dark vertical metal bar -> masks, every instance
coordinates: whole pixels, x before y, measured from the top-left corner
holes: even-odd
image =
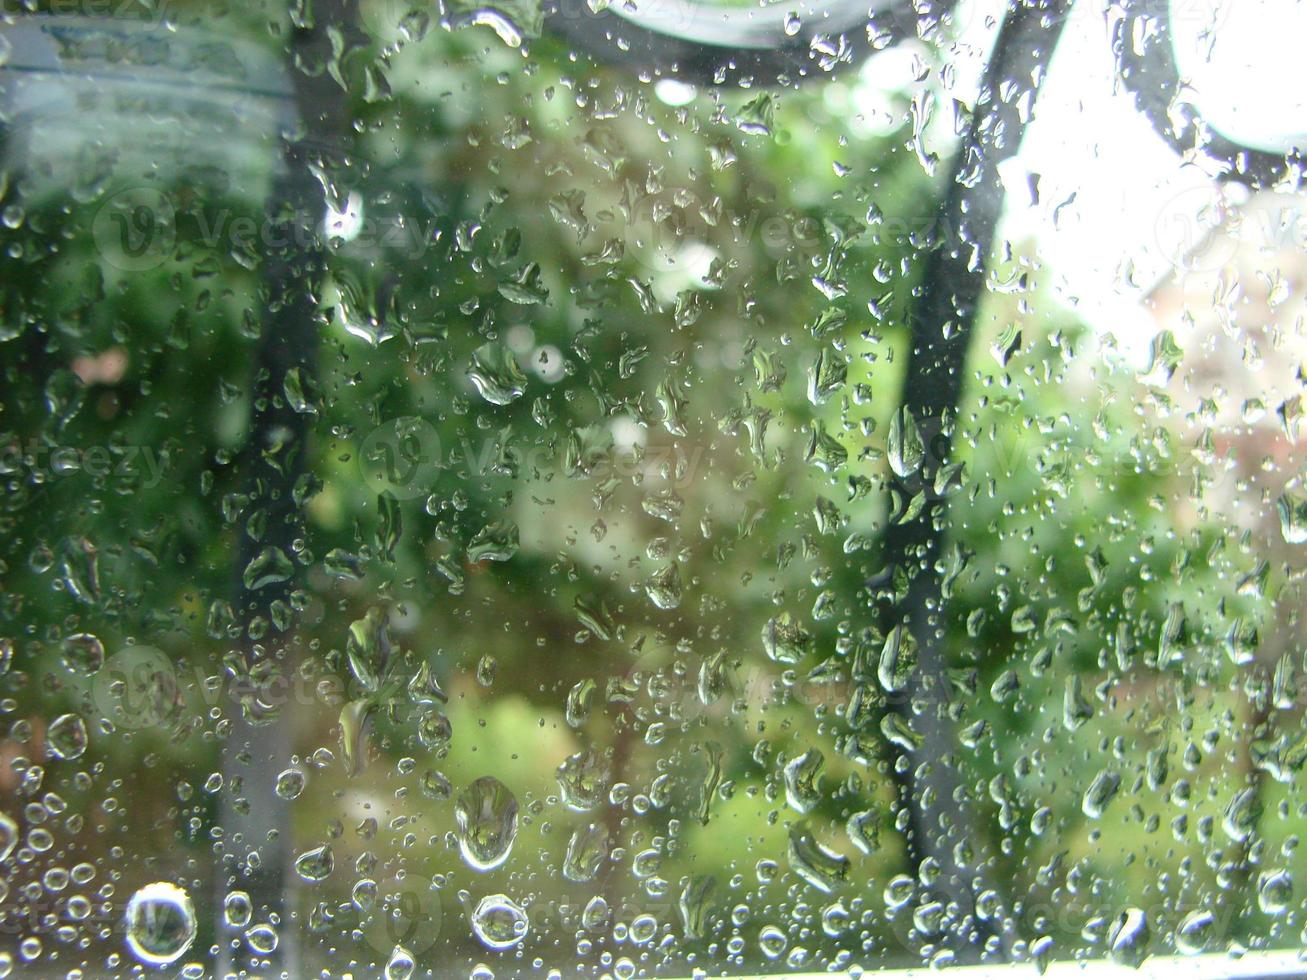
[[[946,622],[941,563],[947,527],[946,498],[929,493],[936,475],[952,456],[951,416],[956,413],[963,387],[967,352],[1004,201],[999,165],[1017,152],[1048,64],[1064,25],[1072,0],[1015,0],[1003,21],[968,132],[957,157],[938,220],[937,241],[926,262],[922,292],[914,312],[908,362],[899,406],[925,436],[927,451],[919,478],[930,499],[917,516],[890,527],[885,537],[883,572],[875,584],[881,621],[887,630],[903,623],[917,646],[917,667],[906,689],[891,705],[910,724],[920,747],[903,753],[896,768],[901,804],[909,814],[908,851],[923,893],[953,903],[954,912],[939,943],[961,961],[976,960],[994,936],[1009,956],[1014,935],[1008,902],[999,900],[997,914],[984,921],[976,916],[976,897],[987,888],[1001,894],[984,870],[984,854],[974,829],[974,801],[957,769],[954,702],[947,675]],[[906,594],[895,594],[895,580],[907,579]]]
[[[319,295],[327,263],[320,229],[326,212],[325,191],[313,167],[342,152],[347,97],[326,69],[340,55],[333,41],[355,29],[355,0],[330,0],[311,11],[301,8],[289,49],[289,69],[301,126],[300,138],[289,143],[267,207],[263,262],[262,333],[256,350],[250,430],[242,461],[249,501],[241,526],[237,558],[237,615],[244,630],[239,651],[228,673],[233,692],[244,697],[244,706],[231,705],[232,726],[222,747],[222,769],[226,786],[222,796],[223,862],[217,877],[218,977],[235,973],[250,950],[232,949],[234,935],[223,923],[222,902],[230,888],[249,892],[257,922],[278,918],[279,943],[263,976],[303,976],[296,917],[290,804],[275,793],[276,776],[291,758],[294,705],[282,696],[280,710],[264,710],[254,692],[284,695],[292,686],[272,677],[288,680],[297,660],[294,625],[283,633],[266,624],[261,639],[251,640],[251,625],[270,618],[274,603],[288,603],[300,573],[297,543],[306,534],[301,503],[295,499],[297,486],[308,471],[309,416],[296,410],[286,395],[287,379],[296,371],[304,384],[312,383],[317,356]],[[290,577],[261,584],[245,570],[273,548],[293,563]]]

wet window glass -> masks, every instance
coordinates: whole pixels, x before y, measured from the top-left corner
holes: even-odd
[[[1307,621],[1307,203],[1303,188],[1307,111],[1298,67],[1307,9],[1299,0],[253,0],[23,0],[0,13],[0,977],[132,977],[667,978],[900,975],[912,968],[958,968],[960,976],[1292,977],[1307,974]]]

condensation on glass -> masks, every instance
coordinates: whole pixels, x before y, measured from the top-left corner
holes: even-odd
[[[307,0],[262,4],[39,2],[0,12],[0,977],[708,978],[787,974],[867,975],[919,966],[1098,971],[1123,966],[1208,976],[1301,976],[1307,951],[1307,718],[1307,432],[1307,221],[1302,184],[1307,121],[1294,59],[1307,14],[1294,0],[876,0],[852,3]]]

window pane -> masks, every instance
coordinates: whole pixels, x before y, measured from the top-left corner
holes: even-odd
[[[1298,4],[988,2],[617,5],[320,0],[290,6],[52,5],[6,11],[0,44],[0,478],[0,923],[0,976],[694,977],[890,971],[926,965],[1153,965],[1211,975],[1297,976],[1304,948],[1304,565],[1302,108],[1256,43],[1306,27]]]

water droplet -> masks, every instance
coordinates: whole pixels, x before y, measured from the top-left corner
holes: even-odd
[[[242,890],[234,890],[227,895],[224,901],[224,920],[226,925],[234,929],[242,929],[249,925],[253,914],[253,905],[250,895]]]
[[[716,879],[710,875],[692,875],[684,887],[679,898],[678,907],[687,939],[702,938],[712,895],[716,887]]]
[[[129,948],[140,962],[153,966],[163,966],[174,962],[188,950],[196,937],[197,924],[193,905],[188,893],[169,882],[156,882],[145,886],[134,893],[128,904],[126,912],[126,940]]]
[[[879,660],[877,676],[881,686],[886,693],[896,693],[905,690],[916,667],[917,658],[915,640],[901,623],[890,630],[883,647]]]
[[[824,762],[823,754],[818,749],[810,748],[786,764],[783,771],[787,800],[791,808],[802,814],[806,814],[821,802],[820,780]]]
[[[921,468],[925,457],[925,447],[911,412],[901,407],[892,417],[887,438],[887,456],[891,468],[896,475],[903,479],[910,477]]]
[[[569,841],[562,868],[563,876],[568,880],[580,883],[586,882],[594,879],[608,856],[608,842],[607,833],[601,824],[589,823],[576,828]]]
[[[806,827],[797,826],[790,829],[788,854],[790,865],[797,874],[813,887],[827,893],[833,892],[848,876],[850,865],[848,858],[831,850],[820,843]]]
[[[1206,909],[1189,912],[1177,926],[1175,934],[1175,943],[1178,950],[1184,955],[1196,955],[1203,952],[1214,937],[1216,921],[1212,913]]]
[[[1259,793],[1251,787],[1241,790],[1232,798],[1223,815],[1222,827],[1231,840],[1242,842],[1250,836],[1256,827],[1260,814],[1258,805]]]
[[[1286,543],[1299,544],[1307,543],[1307,497],[1297,494],[1287,493],[1278,498],[1277,507],[1281,525],[1282,535]]]
[[[301,795],[305,788],[307,780],[306,774],[300,769],[292,767],[284,770],[277,777],[275,787],[276,794],[281,798],[287,800],[292,800],[297,798]]]
[[[334,869],[334,856],[330,845],[323,845],[300,854],[296,859],[295,864],[296,871],[305,881],[314,882],[319,882],[327,878]]]
[[[872,809],[851,814],[846,824],[846,832],[850,840],[863,854],[871,855],[879,851],[880,819],[879,814]]]
[[[477,871],[488,871],[502,864],[508,857],[516,837],[518,821],[518,804],[510,790],[493,776],[484,776],[472,783],[458,798],[455,805],[455,814],[462,856],[468,865]]]
[[[495,950],[508,949],[520,943],[529,931],[529,922],[526,912],[518,905],[502,893],[483,898],[478,904],[472,915],[471,924],[478,939],[488,948]]]
[[[678,608],[682,599],[682,585],[678,565],[674,562],[652,574],[646,581],[645,590],[650,599],[659,609],[668,610]]]
[[[276,929],[269,923],[260,923],[248,929],[244,935],[245,940],[251,950],[260,955],[266,956],[276,951],[279,944],[279,935]]]
[[[51,755],[58,759],[71,760],[80,758],[85,752],[89,743],[88,733],[84,720],[76,714],[68,713],[57,717],[47,730],[47,744]]]
[[[759,932],[759,948],[768,959],[776,959],[783,955],[788,945],[788,940],[784,932],[775,926],[766,926]]]
[[[475,563],[485,561],[508,561],[519,551],[519,527],[513,522],[504,520],[490,524],[475,535],[469,542],[467,549],[468,562]]]
[[[1137,967],[1141,964],[1146,956],[1150,935],[1146,914],[1138,908],[1129,908],[1120,914],[1113,923],[1108,941],[1110,955],[1113,960],[1126,966]]]
[[[66,669],[75,674],[92,674],[100,670],[105,661],[105,650],[100,640],[92,634],[80,633],[69,636],[64,640],[62,648],[62,660]]]
[[[288,581],[294,573],[294,568],[290,560],[281,549],[273,546],[266,546],[250,560],[243,573],[243,585],[250,590],[258,590],[270,585]]]
[[[386,965],[384,975],[385,980],[408,980],[413,974],[416,967],[416,963],[412,953],[402,945],[396,945],[392,950]]]
[[[607,921],[610,911],[608,903],[601,895],[596,895],[589,900],[582,913],[581,922],[584,929],[594,931],[600,928]]]
[[[1111,770],[1104,770],[1098,773],[1085,793],[1082,800],[1082,812],[1091,819],[1099,819],[1117,794],[1120,787],[1121,781],[1119,774]]]
[[[1263,872],[1259,877],[1257,897],[1258,907],[1266,914],[1276,916],[1284,915],[1288,910],[1293,897],[1294,887],[1293,878],[1288,871],[1280,869]]]
[[[769,620],[764,627],[762,634],[764,649],[770,659],[776,662],[789,665],[798,663],[811,650],[813,638],[793,617],[789,612],[785,612]]]
[[[603,754],[592,748],[568,757],[558,768],[556,773],[563,803],[575,811],[591,810],[602,803],[609,778],[609,769]]]
[[[507,405],[524,394],[527,379],[518,366],[514,355],[505,345],[491,342],[477,349],[472,356],[469,376],[477,390],[487,402],[497,405]]]

